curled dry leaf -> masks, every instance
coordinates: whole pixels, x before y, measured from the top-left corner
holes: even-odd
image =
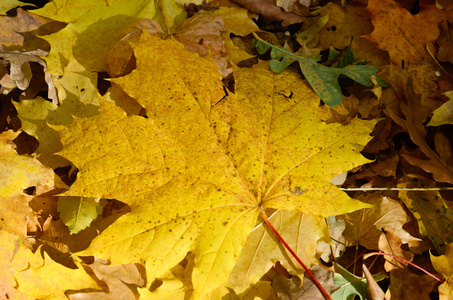
[[[227,52],[220,34],[224,29],[224,24],[222,18],[218,16],[200,15],[196,15],[191,18],[185,20],[175,35],[176,39],[182,43],[187,50],[198,53],[203,56],[207,55],[211,52],[217,54]]]
[[[412,261],[414,254],[408,251],[406,251],[401,248],[402,242],[402,238],[398,236],[398,233],[394,233],[389,231],[383,233],[379,239],[379,250],[385,253],[389,253],[403,258],[408,261]],[[398,259],[388,256],[384,256],[386,261],[384,265],[386,271],[388,272],[394,269],[401,269],[406,267],[407,263]]]
[[[145,283],[145,279],[143,277],[144,269],[138,264],[134,264],[132,263],[114,266],[111,266],[107,260],[96,258],[95,259],[94,263],[87,266],[96,275],[96,279],[100,281],[98,286],[107,285],[106,291],[90,292],[82,292],[69,295],[70,300],[91,300],[100,299],[109,300],[122,299],[126,300],[129,299],[133,300],[137,299],[137,292],[133,290],[137,287],[144,287]]]
[[[34,51],[25,52],[15,51],[8,51],[0,52],[0,57],[6,62],[10,64],[10,73],[4,75],[0,82],[2,86],[5,90],[10,90],[16,88],[16,87],[22,90],[26,90],[29,86],[32,76],[30,64],[32,62],[39,63],[44,69],[45,72],[47,68],[46,63],[40,56],[45,56],[48,52],[41,50],[36,50]],[[45,76],[45,80],[48,86],[48,96],[50,100],[51,98],[53,103],[58,103],[57,93],[50,74],[46,72]]]
[[[36,36],[42,35],[61,27],[57,22],[50,24],[51,20],[27,12],[19,8],[16,16],[12,17],[8,16],[0,16],[0,49],[0,57],[6,62],[10,64],[10,74],[2,73],[3,76],[0,82],[2,89],[8,91],[17,87],[22,90],[27,89],[32,76],[30,66],[30,62],[36,62],[43,66],[45,72],[46,70],[46,62],[38,56],[47,56],[49,48],[49,44]],[[57,103],[56,91],[51,79],[50,74],[45,74],[45,80],[48,86],[48,97],[55,103]]]
[[[2,81],[11,83],[7,86],[13,88],[17,87],[22,90],[25,90],[29,85],[32,75],[30,66],[30,62],[37,62],[45,67],[45,61],[41,59],[38,55],[43,55],[47,54],[43,51],[33,51],[36,53],[13,51],[7,51],[3,52],[0,52],[0,57],[10,64],[10,74],[4,75],[8,78],[2,78]]]
[[[206,12],[207,11],[201,11],[198,15],[206,14],[212,16],[220,16],[222,19],[225,27],[224,32],[232,33],[237,36],[244,36],[248,35],[253,32],[261,30],[256,24],[249,16],[249,11],[244,8],[236,7],[220,7],[218,10]]]
[[[438,49],[437,55],[436,57],[438,61],[444,62],[448,61],[452,63],[453,63],[453,51],[451,30],[448,22],[447,21],[443,21],[441,27],[441,32],[437,41]],[[451,21],[450,19],[450,23],[451,25]]]
[[[186,50],[205,56],[211,54],[218,67],[219,71],[225,79],[233,71],[227,67],[227,61],[223,56],[227,51],[220,33],[224,32],[224,24],[222,18],[218,16],[204,15],[197,14],[190,18],[185,20],[174,36],[179,41],[183,44]],[[119,39],[111,49],[106,60],[106,65],[107,71],[111,77],[119,77],[130,73],[136,67],[130,42],[137,43],[144,30],[153,35],[162,38],[168,37],[163,31],[161,27],[156,21],[148,19],[139,19],[121,32]]]
[[[120,32],[118,40],[112,47],[106,59],[106,63],[105,63],[108,74],[112,77],[118,77],[130,73],[135,67],[135,60],[131,61],[133,55],[133,51],[130,45],[131,42],[137,42],[144,30],[155,36],[164,37],[165,35],[160,25],[156,21],[149,19],[142,18],[137,20],[128,27],[124,29]]]
[[[292,24],[299,23],[304,21],[304,17],[291,12],[284,11],[280,7],[276,5],[274,0],[235,0],[233,1],[243,6],[252,12],[261,15],[264,19],[274,21],[283,21],[282,24],[283,26],[287,26]]]
[[[276,5],[282,8],[287,12],[291,12],[298,15],[309,15],[308,7],[312,4],[312,2],[316,2],[318,1],[306,0],[276,0]],[[313,3],[313,6],[317,4]]]
[[[453,171],[445,164],[437,153],[429,146],[425,140],[426,131],[423,124],[427,117],[431,112],[430,108],[422,104],[420,95],[415,92],[412,78],[409,78],[405,91],[407,104],[397,95],[393,87],[384,90],[382,99],[386,106],[384,111],[394,122],[400,126],[410,135],[411,139],[421,150],[426,156],[427,159],[423,159],[409,155],[402,155],[409,163],[422,169],[427,172],[432,173],[435,180],[441,182],[446,182],[453,183]],[[405,119],[402,117],[399,115],[404,115]]]
[[[186,50],[205,56],[211,53],[212,56],[220,72],[224,78],[232,73],[232,69],[227,67],[227,62],[223,56],[227,51],[220,33],[225,31],[224,24],[222,18],[218,16],[204,15],[194,15],[193,17],[186,19],[176,33],[175,38],[183,44]]]
[[[368,296],[370,300],[383,300],[384,298],[384,293],[377,283],[368,269],[365,264],[362,264],[362,269],[366,279],[367,279],[367,296]]]

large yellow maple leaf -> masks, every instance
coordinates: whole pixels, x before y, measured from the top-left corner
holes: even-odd
[[[79,169],[78,179],[65,195],[108,198],[115,198],[130,205],[132,211],[120,218],[93,241],[89,248],[77,254],[98,256],[112,260],[113,264],[136,261],[146,261],[149,282],[181,261],[190,250],[196,257],[192,277],[195,298],[205,294],[226,282],[249,233],[256,224],[260,206],[264,209],[280,209],[301,211],[323,216],[345,213],[370,206],[350,198],[329,182],[334,176],[368,161],[359,152],[370,138],[369,134],[376,122],[355,120],[348,125],[322,123],[317,113],[318,98],[308,85],[298,79],[298,75],[288,71],[277,74],[272,73],[264,61],[251,68],[235,69],[236,93],[226,96],[215,63],[184,50],[183,46],[173,39],[162,40],[145,33],[138,44],[133,44],[138,68],[127,76],[113,80],[146,109],[147,117],[129,116],[121,109],[110,103],[102,101],[98,117],[76,119],[70,126],[54,126],[60,133],[63,149],[59,154],[71,160]]]

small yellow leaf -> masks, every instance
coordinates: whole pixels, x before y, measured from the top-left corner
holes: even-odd
[[[27,5],[31,5],[20,1],[16,0],[4,0],[0,5],[0,15],[4,15],[10,10],[16,7]],[[32,5],[34,4],[30,4]]]
[[[39,161],[32,157],[18,155],[16,151],[12,148],[12,142],[20,132],[7,131],[0,134],[0,197],[4,198],[22,194],[23,190],[31,186],[42,185],[52,186],[53,184],[54,173],[51,169],[42,165]]]
[[[438,126],[446,124],[453,124],[453,91],[446,91],[448,92],[444,93],[450,99],[441,106],[435,110],[434,109],[433,115],[429,123],[428,122],[428,126]]]
[[[58,109],[57,105],[38,96],[37,98],[30,100],[23,100],[18,103],[13,103],[18,113],[18,116],[21,121],[21,130],[34,137],[39,141],[40,141],[38,149],[36,149],[36,153],[40,154],[47,153],[53,153],[63,149],[57,132],[49,127],[47,122],[52,118],[48,115],[56,115],[54,112]],[[69,114],[70,121],[72,119]]]
[[[7,233],[3,230],[0,230],[0,240],[2,244],[0,247],[1,262],[6,262],[7,266],[1,268],[3,276],[10,274],[14,276],[16,289],[24,295],[24,299],[29,299],[28,297],[35,299],[66,299],[65,293],[67,290],[90,289],[100,289],[96,283],[84,270],[80,265],[78,269],[71,269],[55,262],[44,251],[44,259],[39,250],[34,253],[30,250],[24,247],[16,237]]]
[[[27,218],[33,221],[36,217],[28,205],[28,201],[32,200],[30,196],[24,193],[24,189],[32,187],[44,187],[53,188],[55,175],[53,170],[41,164],[36,158],[18,154],[12,147],[14,138],[19,134],[12,131],[6,131],[0,134],[0,227],[25,239],[27,228]]]

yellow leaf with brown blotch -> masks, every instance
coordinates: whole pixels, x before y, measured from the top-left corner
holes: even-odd
[[[36,158],[18,154],[13,148],[13,141],[19,133],[11,131],[6,131],[0,134],[0,228],[4,229],[11,233],[18,235],[22,238],[25,238],[27,231],[27,218],[31,220],[35,220],[36,216],[32,211],[28,204],[32,197],[24,192],[25,189],[32,187],[45,187],[51,190],[54,186],[54,179],[55,175],[53,170],[41,164]]]

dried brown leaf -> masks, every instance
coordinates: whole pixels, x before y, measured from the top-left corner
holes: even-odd
[[[368,269],[365,264],[362,264],[362,269],[364,274],[367,281],[367,296],[368,296],[370,300],[383,300],[384,298],[384,293],[380,287],[377,283]]]
[[[283,21],[282,24],[284,26],[290,25],[295,23],[299,23],[304,21],[304,17],[290,12],[286,12],[276,5],[274,0],[235,0],[233,1],[243,6],[252,12],[261,15],[264,19],[272,21]]]
[[[383,93],[383,101],[386,105],[385,112],[392,120],[408,132],[413,142],[419,146],[428,159],[424,160],[407,155],[402,155],[408,162],[421,168],[427,172],[432,173],[436,181],[453,183],[453,171],[448,168],[436,152],[429,147],[425,140],[426,131],[423,124],[431,110],[429,107],[422,105],[421,100],[421,96],[415,93],[412,79],[409,78],[406,88],[406,94],[407,104],[402,100],[398,99],[392,88],[386,89]],[[399,116],[400,111],[405,117],[405,119]]]

